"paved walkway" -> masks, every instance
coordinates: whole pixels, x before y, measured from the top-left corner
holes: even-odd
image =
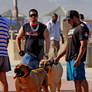
[[[74,90],[74,86],[73,82],[69,81],[66,81],[66,68],[65,63],[63,63],[61,62],[63,66],[63,71],[64,69],[62,79],[61,92],[76,92]],[[7,73],[7,77],[9,88],[9,92],[15,92],[16,88],[15,90],[15,80],[13,78],[14,72],[13,71],[15,66],[12,66],[12,71],[11,71]],[[89,90],[91,90],[88,92],[92,92],[92,68],[86,68],[86,74],[89,86]],[[0,88],[0,90],[1,90],[1,89]]]
[[[62,82],[61,88],[61,92],[76,92],[74,90],[74,86],[73,82],[69,82],[63,79]],[[14,85],[15,81],[12,76],[8,76],[8,80],[9,88],[9,92],[16,92],[15,89],[16,91],[15,87],[15,83]],[[88,92],[92,92],[92,81],[88,81],[89,85],[89,89],[90,91]]]

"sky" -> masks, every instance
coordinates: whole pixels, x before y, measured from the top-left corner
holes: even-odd
[[[84,14],[86,19],[92,19],[92,11],[91,13],[92,9],[92,0],[17,0],[18,2],[18,8],[19,12],[25,14],[27,17],[28,15],[28,13],[31,8],[34,8],[38,10],[40,16],[42,16],[46,13],[54,9],[59,6],[60,6],[64,8],[66,10],[74,9],[79,11],[79,12]],[[0,0],[0,14],[10,9],[14,9],[13,4],[13,0]]]

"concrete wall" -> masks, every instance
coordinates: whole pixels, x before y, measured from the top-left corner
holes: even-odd
[[[13,31],[10,31],[10,38],[8,46],[8,52],[10,60],[10,61],[12,65],[15,64],[19,63],[22,57],[20,55],[19,57],[19,52],[18,52],[16,44],[16,39],[15,41],[16,36],[15,36]],[[24,40],[21,40],[21,44],[23,44],[21,46],[23,50],[24,47]]]

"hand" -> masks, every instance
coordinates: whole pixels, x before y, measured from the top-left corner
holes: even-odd
[[[76,60],[73,65],[74,67],[78,67],[80,65],[80,61],[78,61]]]
[[[47,60],[48,58],[48,56],[42,56],[44,57],[42,58]]]
[[[52,58],[54,59],[54,63],[57,64],[59,62],[59,58],[58,57],[54,57],[56,58]]]
[[[25,54],[26,53],[22,50],[20,50],[19,54],[20,56],[24,56]]]

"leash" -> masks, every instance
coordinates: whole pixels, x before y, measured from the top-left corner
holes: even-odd
[[[23,77],[25,78],[29,76],[30,75],[30,71]]]
[[[45,66],[45,67],[49,65],[51,66],[54,64],[57,65],[59,63],[55,63],[54,60],[49,60]],[[49,64],[48,63],[49,61]]]

